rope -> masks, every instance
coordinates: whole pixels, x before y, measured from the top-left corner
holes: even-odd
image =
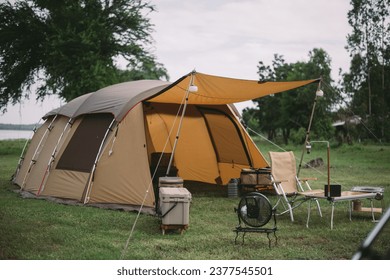
[[[288,151],[284,149],[280,146],[279,146],[275,143],[268,139],[264,136],[259,133],[248,127],[246,128],[251,131],[258,136],[265,140],[271,144],[275,146],[279,149],[284,152],[286,152]],[[309,168],[315,171],[321,175],[323,176],[327,176],[326,174],[312,166],[308,165],[307,164],[307,162],[303,162],[304,164],[308,166],[308,168]],[[341,183],[334,181],[337,184],[341,185]],[[295,159],[296,161],[298,160],[296,159]]]
[[[262,138],[271,144],[275,146],[279,149],[285,152],[287,151],[280,146],[278,146],[278,145],[267,138],[254,130],[249,127],[246,128],[251,131],[258,136]]]
[[[134,222],[123,250],[122,249],[121,259],[124,259],[124,257],[128,249],[129,244],[134,232],[136,225],[138,221],[144,205],[150,189],[153,184],[154,179],[161,161],[167,147],[174,128],[180,112],[183,105],[184,104],[186,95],[183,95],[183,98],[180,105],[175,117],[174,120],[173,124],[170,130],[165,143],[162,151],[156,166],[146,191]]]

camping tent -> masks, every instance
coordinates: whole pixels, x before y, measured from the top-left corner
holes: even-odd
[[[45,198],[56,198],[94,205],[97,204],[112,207],[137,207],[142,204],[144,211],[153,211],[155,203],[155,193],[151,187],[153,177],[161,176],[161,166],[166,166],[164,155],[171,155],[178,127],[178,115],[183,109],[183,103],[187,104],[180,136],[174,155],[172,172],[186,180],[214,184],[225,185],[232,178],[238,178],[242,168],[264,168],[268,164],[241,124],[233,105],[229,104],[259,97],[295,88],[318,81],[314,80],[291,82],[263,82],[226,78],[192,72],[173,83],[155,80],[145,80],[120,83],[79,97],[59,108],[50,112],[43,117],[45,121],[34,133],[27,151],[22,157],[12,181],[21,187],[21,191]],[[189,85],[197,85],[197,92],[189,92]]]

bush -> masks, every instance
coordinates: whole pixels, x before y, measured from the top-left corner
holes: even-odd
[[[304,142],[306,134],[306,130],[303,128],[301,128],[297,130],[299,131],[293,130],[290,134],[290,140],[293,144],[297,145],[301,145]]]

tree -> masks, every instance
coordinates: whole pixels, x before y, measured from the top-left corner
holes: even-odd
[[[148,52],[147,46],[152,43],[151,35],[152,25],[146,16],[148,12],[154,11],[154,7],[140,0],[65,0],[61,1],[41,0],[21,0],[13,4],[9,2],[0,4],[0,109],[4,109],[8,103],[16,103],[32,89],[32,85],[37,85],[36,92],[40,98],[50,94],[56,94],[68,101],[83,94],[91,92],[108,85],[128,80],[148,78],[168,78],[167,72],[163,65],[157,62],[154,56]],[[116,62],[121,59],[127,62],[127,69],[120,70]]]
[[[350,53],[351,61],[349,73],[343,73],[343,90],[349,95],[351,100],[350,107],[351,111],[360,116],[369,126],[372,134],[377,135],[384,139],[389,140],[390,136],[388,132],[390,128],[389,121],[390,96],[389,92],[390,86],[390,0],[351,0],[351,9],[348,14],[348,21],[352,28],[352,32],[347,36],[347,49]]]
[[[287,144],[291,136],[292,131],[296,134],[307,128],[313,104],[317,84],[290,91],[269,96],[254,100],[257,105],[258,109],[257,117],[259,121],[260,128],[268,133],[268,138],[273,141],[276,136],[278,131],[282,131],[283,141]],[[293,63],[286,63],[282,55],[275,55],[271,66],[266,66],[261,60],[258,65],[258,73],[261,81],[285,81],[302,80],[322,77],[323,81],[329,85],[333,82],[330,76],[331,70],[330,64],[331,60],[329,56],[324,50],[316,48],[309,52],[309,62],[300,61]],[[334,91],[326,91],[326,96],[318,102],[316,112],[316,120],[313,124],[312,129],[313,133],[322,138],[329,138],[332,132],[330,112],[333,104],[337,101],[337,96]],[[298,136],[297,142],[302,143],[306,134],[303,132],[301,136]]]

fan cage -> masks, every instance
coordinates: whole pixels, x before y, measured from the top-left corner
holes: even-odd
[[[267,224],[270,220],[272,216],[272,207],[270,202],[267,197],[260,193],[255,192],[245,195],[240,201],[238,207],[238,211],[239,222],[243,221],[247,226],[254,227],[261,227]]]

